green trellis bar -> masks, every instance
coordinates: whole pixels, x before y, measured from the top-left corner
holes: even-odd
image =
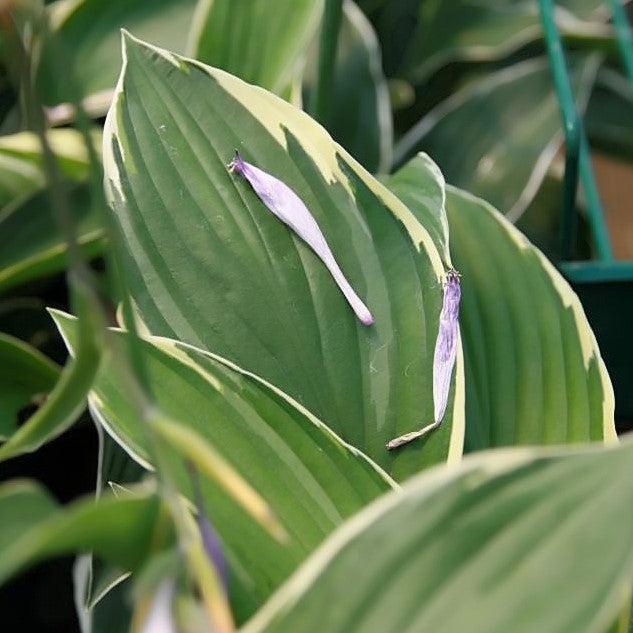
[[[552,0],[539,0],[541,17],[549,59],[564,128],[566,157],[565,167],[563,207],[561,230],[561,259],[568,260],[572,255],[575,241],[577,184],[580,177],[587,203],[588,219],[591,227],[597,258],[604,261],[612,260],[611,246],[604,218],[602,205],[595,181],[582,121],[577,112],[559,32],[555,20]]]

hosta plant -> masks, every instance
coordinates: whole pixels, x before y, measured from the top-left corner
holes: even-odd
[[[0,484],[0,584],[47,558],[74,553],[74,600],[82,632],[119,631],[439,631],[607,633],[626,630],[633,568],[633,442],[615,435],[613,390],[598,347],[577,296],[552,264],[506,217],[481,198],[447,183],[432,155],[401,152],[401,166],[389,171],[391,126],[380,113],[388,95],[371,24],[352,2],[339,7],[343,42],[329,78],[331,95],[345,95],[346,81],[356,77],[372,100],[362,138],[347,136],[340,98],[306,113],[323,89],[327,27],[317,28],[336,18],[336,2],[283,2],[275,14],[262,2],[231,2],[131,4],[126,23],[147,38],[161,10],[174,21],[193,22],[187,39],[163,29],[153,40],[189,54],[189,58],[123,32],[120,76],[114,88],[107,42],[119,20],[103,3],[89,1],[58,7],[36,69],[21,81],[28,102],[57,109],[33,108],[34,131],[0,138],[0,158],[25,177],[5,189],[11,206],[0,217],[0,232],[13,225],[18,240],[0,259],[0,290],[67,267],[71,299],[65,311],[49,305],[47,315],[70,355],[63,369],[14,335],[0,336],[0,461],[34,452],[74,424],[87,406],[100,440],[96,494],[62,506],[35,480],[11,480]],[[412,50],[404,58],[417,82],[450,55]],[[94,132],[84,96],[111,89],[103,131]],[[71,88],[58,82],[53,47],[61,42],[74,61],[89,56],[89,62],[69,72]],[[84,258],[101,252],[108,277],[96,279]],[[515,79],[540,82],[541,63],[527,62]],[[438,128],[434,133],[446,154],[465,153]],[[80,131],[46,128],[61,113]],[[579,60],[578,82],[598,67]],[[260,55],[248,51],[251,41],[266,42]],[[502,85],[488,78],[485,89]]]

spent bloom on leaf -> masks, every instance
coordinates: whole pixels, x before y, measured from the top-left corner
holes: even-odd
[[[434,419],[432,423],[427,425],[421,429],[401,436],[390,441],[387,445],[387,449],[394,449],[424,435],[440,425],[444,416],[448,399],[452,374],[456,359],[459,328],[458,316],[461,295],[460,276],[458,272],[451,269],[446,274],[446,279],[444,284],[443,303],[440,314],[438,334],[435,347],[433,366],[433,385]]]
[[[243,176],[250,184],[257,195],[271,212],[287,225],[310,246],[324,263],[360,321],[366,325],[370,325],[374,322],[372,315],[368,309],[350,285],[340,268],[326,240],[315,219],[301,199],[293,190],[280,180],[242,159],[240,155],[236,150],[234,158],[228,166],[229,170]]]
[[[217,572],[222,582],[225,591],[228,595],[228,576],[226,562],[223,554],[220,540],[206,514],[198,474],[194,467],[188,464],[192,485],[196,510],[196,519],[200,533],[204,549],[207,556]]]

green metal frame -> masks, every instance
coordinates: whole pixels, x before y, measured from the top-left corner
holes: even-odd
[[[603,209],[593,172],[588,145],[582,121],[577,111],[560,36],[554,17],[554,8],[552,0],[539,0],[541,18],[550,65],[559,104],[565,139],[565,166],[563,204],[561,223],[561,268],[571,277],[586,282],[591,280],[593,274],[600,270],[600,281],[608,281],[608,271],[612,265],[614,280],[623,278],[627,273],[633,280],[633,262],[614,262],[609,236],[605,222]],[[598,267],[595,262],[571,262],[576,235],[577,216],[576,201],[579,179],[582,185],[587,205],[588,220],[593,239]],[[614,27],[625,70],[633,85],[633,36],[623,7],[619,0],[611,0]]]
[[[560,37],[555,20],[552,0],[539,0],[541,17],[550,66],[559,103],[565,138],[565,165],[563,201],[561,224],[561,259],[559,267],[579,296],[596,336],[612,380],[616,397],[616,413],[621,429],[630,428],[633,421],[633,364],[631,359],[633,310],[633,261],[615,261],[593,172],[588,145],[582,121],[576,109]],[[577,218],[576,198],[579,180],[582,185],[587,206],[587,217],[594,244],[595,258],[589,261],[573,261]],[[627,17],[620,0],[610,0],[615,33],[625,73],[633,86],[633,38]]]

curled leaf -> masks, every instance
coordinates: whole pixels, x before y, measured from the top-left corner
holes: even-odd
[[[228,169],[243,176],[250,184],[257,195],[271,212],[287,225],[312,248],[326,266],[358,318],[365,325],[372,325],[373,317],[369,310],[355,292],[339,267],[329,246],[315,219],[306,206],[296,193],[282,181],[253,165],[243,160],[236,149],[234,159],[228,164]]]
[[[460,277],[458,272],[452,269],[447,272],[444,287],[443,305],[440,313],[438,334],[434,353],[433,374],[434,421],[421,429],[398,437],[390,441],[387,445],[388,450],[394,449],[424,435],[440,425],[444,416],[449,396],[451,378],[456,359],[459,328],[459,308],[461,296]]]

